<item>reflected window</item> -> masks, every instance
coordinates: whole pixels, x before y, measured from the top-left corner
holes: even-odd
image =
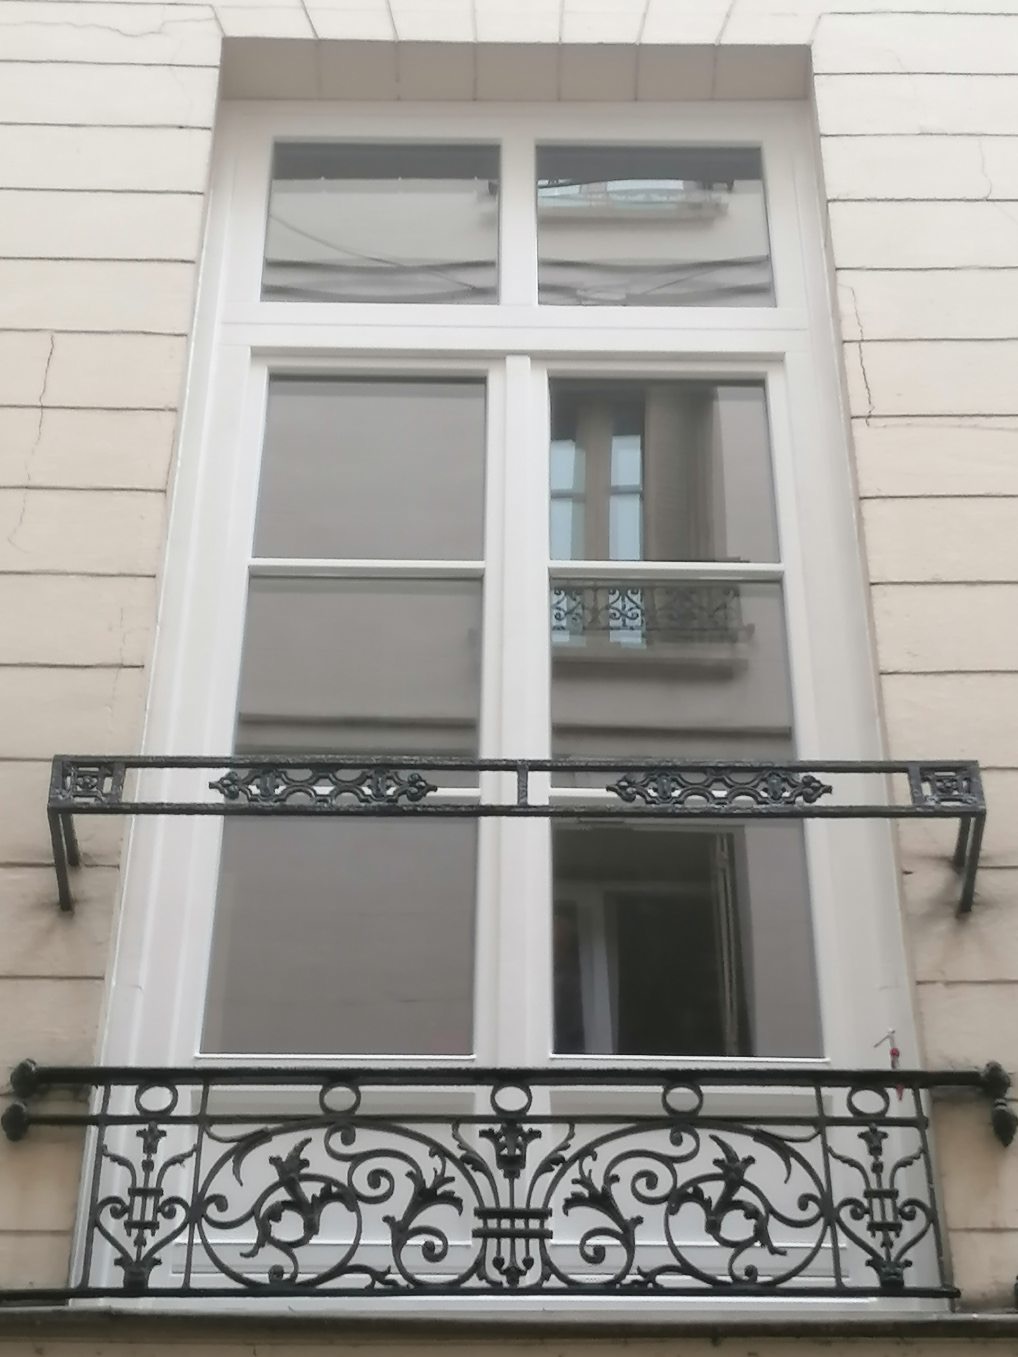
[[[558,378],[551,382],[551,556],[558,560],[625,561],[771,561],[779,559],[765,387],[759,383],[713,383],[685,380],[599,381]]]
[[[552,557],[558,559],[575,559],[584,557],[586,512],[585,489],[585,453],[572,436],[558,437],[554,431],[550,449],[550,548]]]
[[[642,428],[627,429],[623,420],[623,428],[615,427],[611,434],[608,533],[608,558],[618,561],[643,559],[643,449]]]

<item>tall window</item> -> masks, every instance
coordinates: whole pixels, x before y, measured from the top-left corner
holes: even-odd
[[[154,752],[486,758],[556,758],[545,792],[554,805],[609,797],[583,760],[860,758],[878,755],[846,466],[839,439],[809,144],[795,110],[560,110],[534,115],[479,106],[458,110],[239,110],[223,130],[147,744]],[[547,1062],[857,1059],[888,1027],[905,1028],[886,834],[871,827],[725,822],[615,824],[400,818],[320,821],[204,821],[141,827],[131,857],[122,969],[154,968],[129,1039],[111,1018],[110,1049],[135,1058]],[[483,798],[500,776],[467,768],[444,776],[437,797]]]

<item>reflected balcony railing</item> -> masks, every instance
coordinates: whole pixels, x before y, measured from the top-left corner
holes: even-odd
[[[61,910],[72,910],[71,870],[82,863],[74,824],[77,816],[366,817],[537,817],[583,821],[652,820],[713,822],[815,819],[949,819],[959,823],[951,862],[961,877],[960,914],[972,908],[986,812],[979,765],[971,760],[779,762],[638,759],[469,759],[410,756],[229,755],[221,757],[161,757],[57,756],[53,761],[47,808]],[[167,791],[180,787],[183,776],[189,793],[187,799],[167,799]],[[468,794],[455,789],[457,781],[477,788]],[[550,784],[569,795],[551,794]]]
[[[551,633],[553,645],[562,646],[582,642],[608,643],[629,649],[712,645],[735,646],[750,640],[754,628],[743,621],[740,585],[719,583],[613,583],[575,581],[555,583],[551,599]]]
[[[227,1066],[180,1069],[45,1068],[26,1061],[11,1076],[16,1099],[1,1118],[9,1140],[30,1142],[37,1127],[81,1127],[86,1133],[86,1179],[74,1261],[67,1287],[0,1292],[0,1304],[38,1304],[103,1297],[180,1301],[204,1297],[291,1302],[298,1298],[502,1297],[583,1299],[952,1298],[929,1142],[931,1096],[980,1096],[991,1101],[993,1129],[1006,1145],[1017,1121],[1006,1101],[1009,1078],[999,1066],[947,1072],[738,1069],[691,1071],[628,1070],[326,1069]]]

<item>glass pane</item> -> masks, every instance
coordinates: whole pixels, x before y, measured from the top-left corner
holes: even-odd
[[[642,432],[617,433],[613,435],[611,449],[611,483],[613,489],[630,489],[639,491],[642,487],[643,471],[642,436]]]
[[[266,300],[353,302],[473,303],[497,301],[497,262],[499,152],[495,146],[347,144],[313,142],[279,144],[275,147],[265,251],[262,294]]]
[[[609,505],[609,551],[611,560],[642,560],[642,497],[637,494],[620,494],[612,493]]]
[[[250,587],[238,706],[237,752],[302,752],[476,755],[481,645],[481,586],[479,582],[392,579],[352,580],[295,580],[255,577]]]
[[[273,823],[226,821],[204,1036],[206,1052],[255,1053],[465,1055],[472,1050],[473,924],[476,865],[476,824],[468,821],[409,821],[389,819]]]
[[[551,548],[553,557],[566,558],[575,550],[577,534],[582,532],[582,506],[570,497],[552,498],[551,507]]]
[[[545,304],[670,306],[770,306],[774,300],[761,156],[759,149],[719,147],[547,146],[537,152],[537,202],[539,253],[539,301]]]
[[[582,494],[584,487],[584,463],[582,450],[577,448],[575,441],[570,439],[553,439],[550,449],[550,487],[553,495],[560,492],[576,492]]]
[[[771,824],[720,831],[653,826],[596,826],[556,828],[553,836],[554,916],[555,1050],[562,1053],[650,1056],[815,1056],[822,1050],[801,827]]]
[[[794,749],[790,682],[781,584],[552,581],[551,600],[553,754],[557,755],[666,758],[761,759],[791,757]]]
[[[689,381],[602,381],[558,379],[551,382],[552,502],[557,498],[568,448],[584,473],[575,502],[583,521],[569,540],[571,555],[559,554],[568,546],[560,535],[552,540],[552,554],[559,559],[679,561],[773,561],[779,559],[765,390],[762,384],[724,384]]]
[[[258,556],[388,559],[477,559],[482,555],[483,473],[485,442],[485,387],[483,382],[275,378],[270,383],[254,550]]]

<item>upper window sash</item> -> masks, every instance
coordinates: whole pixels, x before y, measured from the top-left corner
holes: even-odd
[[[401,326],[409,333],[426,330],[527,323],[549,332],[646,327],[663,338],[668,331],[803,329],[806,324],[806,290],[797,184],[800,160],[810,156],[794,106],[777,104],[715,107],[708,105],[543,106],[525,110],[509,105],[433,105],[380,107],[287,104],[274,108],[238,104],[229,109],[219,150],[227,167],[221,201],[212,205],[224,220],[209,242],[223,260],[223,322],[310,328],[324,338],[324,328],[362,320],[372,327]],[[319,143],[352,149],[377,143],[390,158],[409,146],[452,148],[469,162],[493,149],[498,163],[497,298],[476,303],[278,300],[261,294],[275,148]],[[610,154],[613,147],[640,154],[653,170],[658,155],[685,153],[691,173],[703,171],[696,154],[698,147],[707,161],[723,150],[748,164],[760,155],[775,304],[674,305],[538,304],[541,251],[551,249],[543,237],[559,226],[538,207],[538,168],[579,149],[587,158]],[[392,346],[387,333],[378,346]]]
[[[498,145],[458,144],[411,139],[400,142],[305,139],[275,142],[264,250],[261,298],[294,302],[434,305],[448,304],[473,305],[496,304],[499,296],[498,251],[500,157]]]

